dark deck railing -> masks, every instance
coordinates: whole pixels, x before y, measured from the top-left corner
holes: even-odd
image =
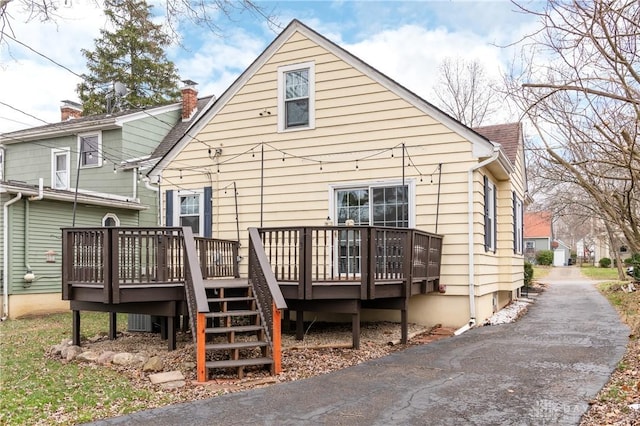
[[[359,285],[359,299],[376,299],[376,285],[395,283],[410,285],[417,282],[430,284],[423,292],[435,291],[434,286],[439,282],[442,245],[442,236],[412,229],[362,226],[347,227],[341,226],[322,227],[261,228],[259,231],[262,242],[276,279],[282,287],[296,285],[296,299],[313,300],[314,286],[341,285]],[[291,292],[287,292],[287,298],[291,298]]]
[[[136,228],[110,227],[106,228],[63,228],[63,300],[81,300],[113,304],[140,301],[166,300],[167,296],[161,289],[183,287],[185,280],[185,253],[182,228]],[[202,238],[195,238],[196,264],[200,264],[200,271],[203,278],[230,277],[239,277],[237,261],[239,243],[234,241]],[[133,296],[133,289],[149,289],[143,295]]]

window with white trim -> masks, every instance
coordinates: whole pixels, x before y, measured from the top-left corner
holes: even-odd
[[[51,187],[55,189],[67,190],[70,186],[70,148],[65,148],[61,149],[52,149],[51,170]]]
[[[78,150],[80,158],[80,167],[86,168],[87,167],[100,167],[102,164],[102,146],[101,133],[94,133],[90,134],[78,135]]]
[[[284,66],[278,68],[278,131],[309,129],[315,128],[315,64],[311,62]]]
[[[535,248],[535,242],[533,241],[527,241],[525,242],[526,246],[526,249],[529,250],[534,250]]]
[[[333,188],[334,210],[337,225],[345,225],[353,220],[353,225],[365,225],[395,227],[412,227],[414,222],[413,213],[415,203],[413,197],[414,190],[413,183],[397,184],[393,182],[386,182],[359,186]],[[336,255],[339,259],[338,268],[340,273],[360,274],[361,242],[355,233],[346,229],[338,232],[339,245]]]
[[[523,202],[519,198],[514,195],[514,252],[517,254],[523,254]]]
[[[176,201],[174,204],[174,221],[177,217],[177,224],[174,226],[189,226],[192,228],[194,235],[203,236],[204,234],[204,204],[203,200],[204,196],[203,191],[176,191]]]
[[[496,216],[497,218],[496,209],[496,185],[485,176],[484,179],[485,201],[485,251],[496,251]]]
[[[105,227],[115,227],[120,226],[120,221],[116,214],[111,213],[107,213],[102,219],[102,226]]]

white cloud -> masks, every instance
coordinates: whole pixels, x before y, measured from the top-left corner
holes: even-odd
[[[12,24],[14,38],[23,44],[5,38],[5,44],[0,47],[0,101],[48,122],[57,122],[60,118],[59,108],[61,99],[77,100],[76,88],[80,78],[29,49],[33,49],[78,74],[84,73],[85,63],[81,48],[92,48],[94,39],[99,36],[99,30],[104,23],[104,16],[92,1],[84,1],[76,0],[71,8],[62,6],[57,10],[55,21],[40,22],[36,19],[26,23],[28,16],[19,12],[18,5],[9,4],[8,8],[15,7],[11,12],[15,19]],[[0,104],[0,132],[16,130],[25,127],[41,125],[44,123]],[[18,123],[30,124],[25,126]]]

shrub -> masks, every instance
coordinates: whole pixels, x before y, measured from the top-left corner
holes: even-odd
[[[528,287],[531,283],[534,274],[533,265],[529,262],[525,262],[524,265],[524,285]]]
[[[547,266],[552,265],[553,261],[553,251],[549,250],[541,250],[537,252],[536,256],[536,260],[537,264]]]
[[[609,258],[604,257],[599,260],[599,266],[602,268],[608,268],[610,267],[612,262],[610,258]]]
[[[630,258],[624,259],[624,264],[627,266],[631,266],[635,264],[640,264],[640,253],[634,253]]]

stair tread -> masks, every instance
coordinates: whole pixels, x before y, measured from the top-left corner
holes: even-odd
[[[224,289],[233,288],[248,288],[249,284],[247,279],[224,279],[220,280],[204,280],[203,284],[204,284],[205,289],[217,289],[226,288]]]
[[[205,317],[210,318],[215,318],[233,316],[252,316],[260,314],[255,310],[229,310],[225,312],[210,312],[205,314]]]
[[[205,350],[215,350],[232,349],[255,348],[264,347],[268,345],[268,343],[264,341],[251,341],[249,342],[239,342],[227,343],[229,342],[221,343],[209,343],[205,345]]]
[[[251,325],[247,326],[242,326],[222,327],[206,328],[205,333],[213,334],[217,334],[231,332],[245,332],[263,330],[263,326],[259,325]]]
[[[246,301],[251,301],[255,300],[255,297],[251,296],[245,296],[243,297],[233,297],[213,298],[207,298],[207,301],[216,303],[217,302],[225,302]]]
[[[254,358],[234,360],[212,361],[206,361],[206,368],[217,368],[238,367],[243,366],[262,365],[273,364],[273,359],[264,357],[260,358]]]

